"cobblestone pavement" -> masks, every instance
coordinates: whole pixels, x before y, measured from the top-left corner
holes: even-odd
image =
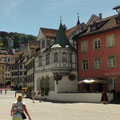
[[[24,98],[23,101],[25,102],[32,119],[33,120],[120,120],[120,105],[109,104],[105,105],[101,104],[85,103],[61,103],[43,102],[39,103],[38,100],[35,100],[35,103],[32,103],[32,101],[33,100]],[[10,113],[11,106],[14,101],[16,101],[15,95],[13,91],[8,91],[7,95],[4,94],[4,91],[2,95],[0,93],[0,120],[12,120],[12,116],[11,118]]]

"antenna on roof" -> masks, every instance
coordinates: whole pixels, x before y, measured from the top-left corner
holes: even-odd
[[[62,24],[62,17],[60,15],[60,24]]]
[[[80,23],[79,18],[79,13],[77,13],[78,18],[77,25],[81,24]]]

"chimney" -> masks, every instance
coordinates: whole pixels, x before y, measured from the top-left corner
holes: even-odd
[[[99,17],[101,21],[103,18],[102,17],[102,13],[99,13]]]

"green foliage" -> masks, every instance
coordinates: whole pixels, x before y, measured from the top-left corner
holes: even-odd
[[[0,41],[3,45],[1,46],[7,49],[9,49],[8,42],[9,39],[12,39],[14,44],[13,45],[14,48],[19,48],[20,43],[24,43],[25,44],[29,42],[27,41],[36,40],[37,38],[37,37],[32,35],[28,35],[20,33],[11,33],[13,32],[9,33],[5,32],[0,32],[0,40],[2,41]]]
[[[27,43],[29,41],[38,39],[37,38],[37,37],[32,35],[28,35],[20,33],[10,33],[11,39],[12,39],[14,43],[14,47],[17,48],[19,48],[19,44],[22,43]]]

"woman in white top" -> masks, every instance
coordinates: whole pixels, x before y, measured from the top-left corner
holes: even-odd
[[[11,110],[11,115],[12,117],[13,115],[12,120],[22,120],[26,118],[21,117],[25,115],[24,113],[25,112],[29,119],[30,120],[31,120],[30,116],[26,107],[25,103],[23,102],[22,101],[22,95],[18,95],[17,100],[17,101],[13,103]],[[25,116],[25,117],[26,117],[27,116]]]

